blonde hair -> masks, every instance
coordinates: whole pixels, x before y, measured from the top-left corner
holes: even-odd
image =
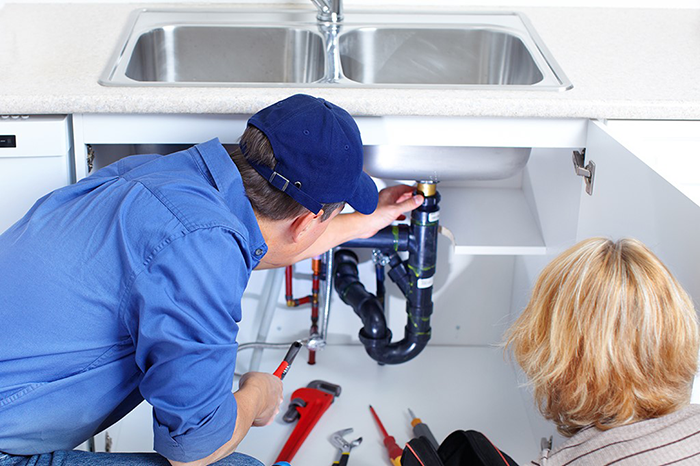
[[[638,240],[623,239],[615,243],[605,238],[593,238],[581,242],[561,254],[544,269],[537,281],[530,302],[506,335],[506,348],[512,348],[515,358],[530,380],[538,406],[543,415],[555,423],[562,434],[569,437],[587,425],[603,430],[671,413],[688,403],[693,379],[697,371],[698,341],[697,316],[691,299],[659,259]]]

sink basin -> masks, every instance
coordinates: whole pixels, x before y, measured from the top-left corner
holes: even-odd
[[[359,28],[340,36],[340,54],[343,72],[348,79],[362,83],[383,84],[487,85],[532,85],[543,81],[543,75],[520,38],[502,31],[482,28],[461,29],[369,28]]]
[[[364,170],[371,175],[379,178],[428,181],[432,182],[462,180],[501,180],[515,175],[521,171],[527,163],[531,152],[531,148],[474,147],[425,146],[372,145],[364,147]]]
[[[413,13],[347,12],[335,35],[330,35],[329,29],[318,25],[313,10],[235,10],[217,11],[144,9],[135,12],[131,24],[99,81],[102,85],[117,86],[318,87],[362,87],[545,90],[561,91],[573,87],[525,18],[517,13],[455,13],[435,14]]]
[[[261,83],[309,83],[322,79],[324,71],[324,50],[321,35],[309,30],[291,27],[240,27],[220,25],[208,26],[186,25],[172,25],[152,29],[140,35],[136,41],[125,70],[125,77],[136,82],[189,83],[217,82],[222,83],[256,82]]]

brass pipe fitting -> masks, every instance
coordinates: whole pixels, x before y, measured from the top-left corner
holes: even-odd
[[[417,192],[426,197],[434,197],[437,191],[436,188],[436,183],[432,182],[418,182],[417,187]]]

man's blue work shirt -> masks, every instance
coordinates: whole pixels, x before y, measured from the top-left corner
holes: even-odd
[[[155,450],[171,460],[192,461],[209,455],[231,438],[238,409],[232,391],[241,298],[251,272],[267,249],[236,167],[217,139],[168,156],[146,155],[127,157],[70,186],[57,190],[40,199],[24,218],[0,236],[0,422],[0,451],[13,454],[31,454],[72,448],[124,416],[145,398],[154,408]]]

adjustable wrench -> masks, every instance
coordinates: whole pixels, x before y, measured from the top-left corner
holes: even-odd
[[[340,459],[332,463],[333,466],[346,466],[348,462],[351,449],[361,444],[362,440],[362,436],[350,442],[344,439],[344,435],[352,432],[353,428],[348,428],[336,432],[331,436],[330,441],[334,446],[340,450],[341,454]]]

